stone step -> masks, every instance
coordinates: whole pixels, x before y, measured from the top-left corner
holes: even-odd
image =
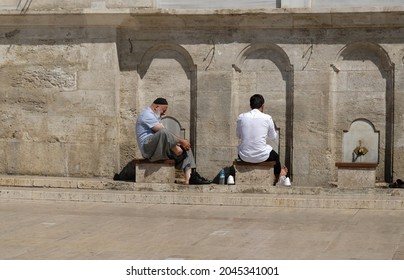
[[[80,178],[25,176],[0,176],[0,199],[47,200],[56,201],[93,202],[126,203],[169,204],[243,206],[312,208],[375,209],[397,209],[404,210],[404,189],[370,188],[343,189],[335,187],[314,187],[306,186],[278,187],[259,185],[205,185],[189,186],[178,184],[160,184],[125,182],[102,178]]]

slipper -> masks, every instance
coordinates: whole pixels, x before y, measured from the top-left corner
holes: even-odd
[[[390,188],[404,188],[404,181],[400,180],[402,179],[397,179],[396,182],[393,183],[388,186]]]

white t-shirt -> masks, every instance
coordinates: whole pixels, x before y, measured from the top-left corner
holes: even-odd
[[[273,148],[266,143],[267,136],[271,140],[275,140],[278,136],[271,116],[262,112],[257,109],[254,109],[248,112],[240,114],[237,120],[237,126],[236,131],[237,137],[241,140],[238,149],[238,154],[243,161],[254,163],[262,162],[267,160]]]

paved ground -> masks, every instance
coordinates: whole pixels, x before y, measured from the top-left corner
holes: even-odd
[[[294,208],[284,208],[241,206],[221,206],[113,203],[97,202],[61,202],[13,200],[0,200],[0,259],[148,259],[191,259],[195,260],[238,259],[283,259],[287,260],[316,259],[404,259],[404,210],[397,210]]]

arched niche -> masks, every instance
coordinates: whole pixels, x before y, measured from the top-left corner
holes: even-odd
[[[394,109],[394,65],[391,61],[387,53],[380,45],[370,42],[353,42],[343,47],[336,56],[335,62],[331,64],[330,114],[332,117],[332,124],[333,130],[331,135],[336,135],[335,140],[335,147],[341,147],[337,144],[342,142],[342,132],[353,120],[360,119],[366,119],[379,129],[380,133],[379,163],[376,176],[378,181],[392,182],[393,176]],[[337,158],[341,158],[342,150],[334,150],[334,152]]]
[[[288,168],[290,176],[293,177],[293,140],[294,90],[294,70],[287,55],[284,50],[275,44],[255,43],[247,46],[240,52],[233,66],[235,78],[234,79],[235,87],[237,92],[233,96],[234,109],[237,114],[250,109],[249,106],[249,99],[252,94],[257,93],[261,94],[266,97],[268,113],[273,116],[276,124],[280,130],[280,155],[282,160]],[[250,83],[255,80],[257,83]]]
[[[379,131],[376,130],[374,126],[369,120],[363,119],[357,119],[351,123],[348,130],[344,131],[343,138],[342,146],[343,152],[343,162],[352,162],[379,163]]]
[[[196,136],[197,114],[197,67],[194,63],[192,58],[186,49],[179,45],[172,43],[161,43],[151,47],[146,51],[137,67],[138,74],[142,82],[149,71],[150,73],[150,68],[155,60],[167,61],[172,60],[177,61],[185,74],[189,84],[189,102],[186,102],[186,107],[190,109],[184,115],[180,116],[186,119],[180,121],[184,124],[189,123],[189,136],[190,142],[193,148],[195,157],[196,157]],[[162,88],[159,92],[152,93],[148,92],[143,94],[166,97],[165,94],[168,88]],[[173,82],[178,80],[178,73],[173,71],[167,71],[167,76],[173,75],[171,79]],[[170,103],[170,108],[172,108],[174,104]],[[180,117],[175,114],[176,119]],[[170,111],[167,113],[170,115]]]
[[[184,58],[186,63],[180,63],[184,70],[190,80],[192,79],[191,73],[196,72],[196,66],[194,63],[192,58],[186,49],[179,45],[171,43],[161,43],[149,48],[143,56],[139,65],[138,66],[138,73],[141,78],[143,78],[150,66],[154,58],[160,53],[165,50],[169,50],[174,51],[180,54]],[[171,58],[170,56],[166,58]]]

